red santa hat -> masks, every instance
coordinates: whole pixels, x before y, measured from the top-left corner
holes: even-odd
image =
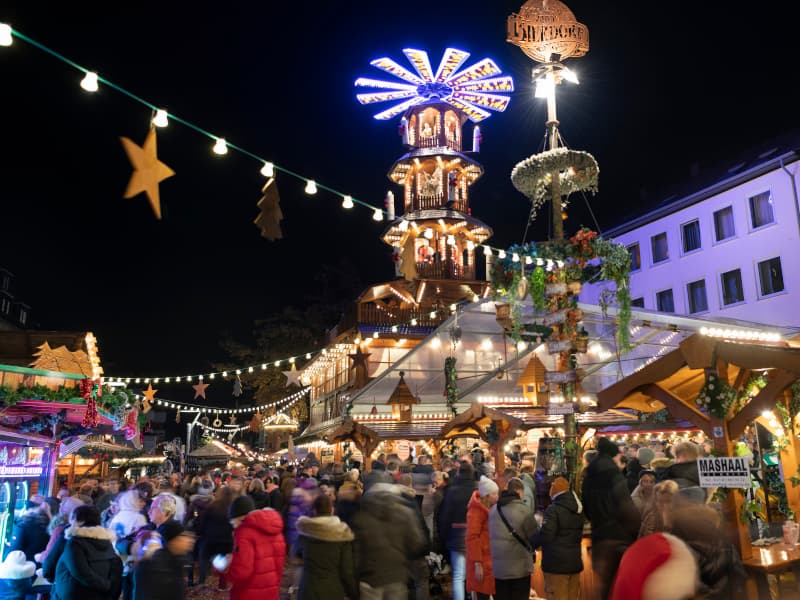
[[[696,593],[699,574],[695,558],[687,544],[680,539],[668,533],[655,533],[639,539],[626,550],[619,565],[610,595],[610,600],[685,600],[693,597]]]

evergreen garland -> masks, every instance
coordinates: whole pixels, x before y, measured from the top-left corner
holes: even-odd
[[[55,391],[43,385],[28,386],[21,384],[16,389],[6,386],[0,386],[0,401],[5,407],[13,406],[24,400],[42,400],[46,402],[69,402],[75,400],[84,401],[81,397],[79,388],[73,387],[59,386]],[[128,398],[126,393],[117,391],[113,388],[104,385],[102,392],[102,397],[97,398],[99,407],[109,412],[114,412],[120,407],[126,405]]]

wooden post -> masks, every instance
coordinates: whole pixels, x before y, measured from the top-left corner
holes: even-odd
[[[795,419],[793,418],[786,432],[789,444],[779,453],[783,473],[785,478],[784,483],[786,491],[789,508],[797,514],[800,514],[800,486],[793,485],[791,481],[792,477],[797,477],[800,473],[798,468],[800,465],[800,443],[798,443],[797,430],[794,423]],[[791,389],[785,389],[781,400],[786,408],[788,414],[790,415],[789,406],[791,406],[792,394]]]

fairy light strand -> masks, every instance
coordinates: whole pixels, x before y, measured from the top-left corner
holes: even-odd
[[[257,412],[263,409],[271,408],[280,406],[284,408],[289,406],[300,399],[310,390],[310,386],[305,386],[300,390],[282,399],[268,403],[261,404],[253,407],[233,409],[213,406],[204,406],[178,402],[174,402],[161,398],[154,398],[154,403],[158,406],[169,409],[173,409],[185,412],[194,412],[224,414],[240,414]],[[140,394],[134,394],[136,399],[142,399],[145,397]]]

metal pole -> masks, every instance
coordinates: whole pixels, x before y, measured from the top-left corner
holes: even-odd
[[[547,126],[549,130],[549,149],[554,150],[558,148],[558,128],[559,122],[557,118],[556,93],[557,80],[554,67],[551,63],[548,67],[546,78],[552,82],[552,86],[547,96]],[[552,223],[553,227],[552,234],[554,240],[562,240],[564,236],[563,232],[563,228],[561,200],[560,179],[559,171],[556,169],[551,174],[551,201]]]

